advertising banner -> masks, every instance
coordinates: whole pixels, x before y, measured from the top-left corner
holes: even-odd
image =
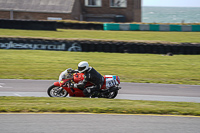
[[[7,42],[1,42],[0,40],[0,49],[23,49],[40,50],[49,50],[66,51],[82,51],[81,45],[75,42],[62,42],[58,43],[57,41],[57,43],[51,42],[49,44],[45,44],[45,41],[43,44],[42,41],[38,44],[34,43],[30,43],[30,41],[27,41],[27,43],[23,42],[25,41],[21,42],[17,41],[17,42],[14,40],[10,40]]]

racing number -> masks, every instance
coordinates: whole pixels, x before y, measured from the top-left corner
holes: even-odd
[[[110,87],[114,86],[118,84],[117,81],[118,80],[112,80],[108,82],[108,83]]]

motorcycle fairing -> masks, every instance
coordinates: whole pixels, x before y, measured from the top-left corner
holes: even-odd
[[[120,83],[120,81],[119,76],[113,75],[104,75],[104,84],[102,88],[103,89],[107,89],[116,85],[119,85]]]
[[[56,86],[60,86],[60,83],[58,82],[54,82],[55,87]]]

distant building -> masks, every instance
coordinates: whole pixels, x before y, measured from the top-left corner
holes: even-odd
[[[133,22],[133,21],[137,22],[141,22],[141,0],[0,0],[0,19],[5,19],[28,20],[65,20],[67,19],[83,21],[91,21],[112,22],[116,21],[119,22]]]

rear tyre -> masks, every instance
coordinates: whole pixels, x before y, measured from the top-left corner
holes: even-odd
[[[113,99],[117,96],[118,92],[118,90],[112,92],[110,92],[108,96],[109,99]]]
[[[118,90],[114,91],[113,91],[106,94],[106,96],[104,93],[104,98],[113,99],[117,96],[118,92]]]
[[[66,97],[68,94],[68,92],[64,89],[62,87],[58,87],[58,86],[53,85],[49,87],[47,91],[47,94],[51,97]]]

